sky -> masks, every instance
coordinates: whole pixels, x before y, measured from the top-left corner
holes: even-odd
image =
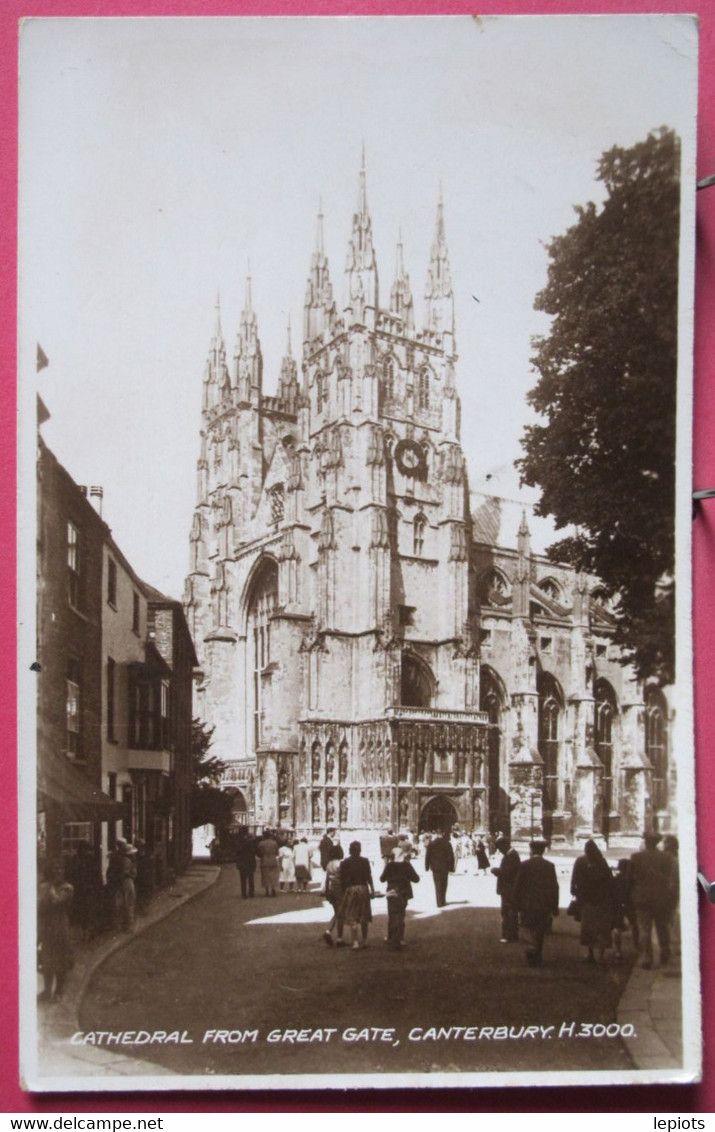
[[[76,482],[104,487],[104,514],[122,551],[145,581],[179,598],[189,563],[189,534],[196,494],[202,379],[219,297],[228,355],[232,358],[249,264],[264,360],[264,392],[275,390],[290,318],[294,352],[299,359],[303,302],[321,199],[332,282],[339,306],[363,143],[381,294],[388,301],[400,231],[419,325],[440,187],[456,304],[457,382],[463,409],[462,437],[473,489],[533,502],[536,492],[520,490],[516,469],[524,425],[533,419],[525,398],[537,379],[530,362],[532,336],[548,332],[549,319],[533,310],[534,297],[546,282],[548,241],[575,222],[574,206],[604,196],[595,176],[598,159],[611,145],[630,146],[661,125],[673,127],[686,140],[685,161],[694,163],[696,30],[688,16],[296,18],[30,19],[23,24],[20,49],[20,482],[32,481],[35,394],[39,392],[51,414],[42,435]],[[550,540],[548,523],[531,525],[537,550]],[[49,367],[35,373],[36,343],[49,358]]]

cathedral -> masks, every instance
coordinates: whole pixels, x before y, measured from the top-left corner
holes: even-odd
[[[231,792],[236,823],[313,833],[334,825],[344,835],[382,829],[508,831],[516,840],[542,833],[555,843],[576,844],[593,834],[628,846],[648,827],[673,829],[675,769],[668,745],[672,713],[666,689],[639,684],[613,642],[615,620],[598,581],[532,552],[526,511],[508,528],[508,503],[472,492],[461,442],[454,304],[443,205],[439,202],[428,264],[423,315],[418,318],[400,242],[390,289],[379,282],[363,160],[339,306],[324,246],[321,214],[306,287],[300,372],[288,338],[275,393],[265,393],[262,352],[249,281],[232,359],[227,356],[219,314],[204,373],[197,491],[184,604],[197,653],[196,712],[214,731],[211,752],[228,765],[222,785]]]

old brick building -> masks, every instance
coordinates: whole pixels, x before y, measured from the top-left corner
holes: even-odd
[[[38,843],[40,863],[70,856],[78,841],[88,841],[103,868],[118,836],[144,841],[153,865],[154,884],[159,885],[188,865],[192,853],[190,824],[192,675],[196,660],[181,604],[165,597],[142,582],[125,558],[97,509],[38,437],[37,671],[38,703]]]
[[[301,378],[288,340],[274,395],[265,394],[262,353],[249,281],[232,359],[228,357],[219,317],[204,374],[198,488],[184,605],[202,666],[197,692],[202,716],[215,730],[213,752],[229,764],[225,784],[234,792],[237,820],[313,829],[333,824],[345,830],[452,825],[481,830],[510,828],[519,837],[540,829],[569,841],[597,832],[636,839],[646,822],[670,822],[674,768],[668,752],[668,707],[661,689],[643,689],[620,663],[612,643],[613,621],[597,582],[532,553],[525,513],[506,541],[506,504],[471,495],[462,444],[452,284],[441,201],[428,263],[424,315],[419,323],[400,245],[389,291],[380,285],[363,166],[349,244],[341,309],[335,300],[320,217],[304,305]]]

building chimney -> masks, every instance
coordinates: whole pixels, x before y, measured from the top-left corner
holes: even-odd
[[[102,516],[103,488],[100,486],[94,485],[91,486],[89,491],[90,501],[101,518]]]

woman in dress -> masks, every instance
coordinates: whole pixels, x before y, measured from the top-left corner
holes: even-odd
[[[41,951],[41,960],[44,979],[44,989],[40,997],[44,1000],[58,1001],[61,997],[67,974],[72,969],[73,961],[69,922],[69,912],[73,897],[73,886],[64,881],[62,864],[49,866],[39,890],[38,907],[38,939]]]
[[[355,841],[349,845],[349,856],[340,863],[340,878],[343,890],[343,895],[340,910],[340,916],[343,922],[350,924],[353,950],[367,947],[368,926],[372,919],[370,900],[374,893],[374,887],[369,859],[361,856],[361,842]],[[357,940],[359,927],[361,940]]]
[[[605,965],[605,951],[611,944],[611,936],[614,919],[614,879],[609,866],[595,842],[591,838],[584,844],[584,854],[575,861],[571,881],[571,894],[580,906],[581,922],[581,932],[580,941],[587,949],[586,962],[592,963],[597,962],[600,967]]]
[[[266,829],[257,846],[256,853],[260,863],[261,879],[265,896],[276,896],[276,887],[279,881],[280,873],[279,848],[271,830]]]
[[[488,873],[490,866],[490,862],[484,842],[481,836],[477,838],[475,845],[475,851],[477,862],[477,869],[485,875]]]
[[[340,872],[342,860],[342,848],[338,845],[334,845],[330,851],[330,855],[325,872],[325,882],[323,894],[333,910],[333,915],[328,927],[323,934],[323,938],[326,944],[331,947],[337,943],[338,948],[344,946],[343,936],[344,922],[341,911],[343,894]],[[333,929],[337,929],[337,941],[333,941]]]
[[[310,855],[310,851],[307,838],[303,837],[294,847],[295,873],[297,885],[297,892],[303,893],[308,891],[308,884],[311,878]]]
[[[296,876],[295,856],[293,848],[288,842],[284,842],[279,849],[280,873],[280,877],[279,886],[281,891],[291,891],[295,888]]]

